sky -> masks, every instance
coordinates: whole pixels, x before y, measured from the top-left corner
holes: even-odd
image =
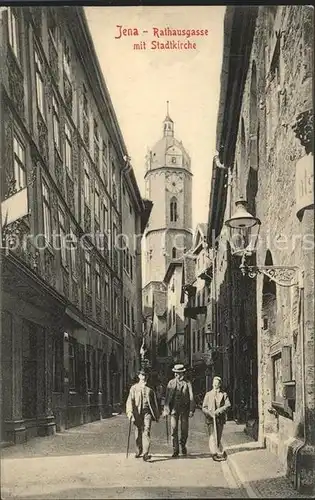
[[[135,173],[142,197],[144,193],[145,155],[162,136],[162,123],[166,115],[166,102],[169,101],[169,113],[175,124],[175,137],[182,142],[190,156],[193,176],[193,228],[200,222],[207,222],[209,201],[212,160],[215,153],[215,134],[219,99],[221,66],[223,49],[223,23],[225,10],[225,6],[164,6],[158,7],[132,6],[130,7],[85,7],[85,12],[94,43],[96,51]],[[152,41],[166,42],[168,40],[187,42],[184,36],[154,36],[153,28],[164,29],[168,27],[172,29],[208,30],[208,36],[192,36],[187,39],[196,44],[197,50],[154,50],[150,49]],[[118,37],[123,28],[138,30],[138,34]],[[142,41],[146,41],[146,50],[134,50],[134,44]]]

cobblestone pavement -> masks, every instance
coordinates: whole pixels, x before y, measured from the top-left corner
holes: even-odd
[[[46,438],[36,438],[23,445],[2,449],[1,473],[2,499],[17,498],[44,499],[55,498],[61,499],[72,498],[139,498],[245,498],[247,493],[235,480],[226,462],[214,462],[209,458],[206,433],[202,413],[198,410],[190,421],[191,425],[188,446],[189,455],[185,458],[171,459],[171,447],[166,442],[165,419],[152,426],[151,464],[134,458],[134,439],[132,435],[130,457],[125,459],[128,424],[126,416],[121,415],[68,430]]]
[[[132,434],[129,459],[125,457],[128,426],[128,422],[125,414],[70,429],[65,432],[44,438],[35,438],[24,445],[14,446],[2,450],[1,473],[1,499],[17,498],[42,499],[91,498],[244,498],[306,498],[296,492],[284,476],[277,458],[265,449],[260,449],[257,443],[244,434],[243,427],[232,422],[228,422],[224,430],[224,441],[228,456],[228,462],[214,462],[209,458],[206,430],[202,414],[198,409],[191,421],[188,445],[189,457],[171,460],[171,447],[166,442],[165,420],[161,419],[159,423],[152,425],[151,463],[145,463],[141,460],[134,460],[134,438]]]
[[[228,464],[232,472],[239,480],[245,488],[247,493],[250,498],[311,498],[308,496],[303,496],[296,491],[285,476],[277,456],[265,449],[259,448],[258,443],[254,441],[244,433],[244,426],[232,422],[228,422],[224,431],[224,440],[225,448],[228,454]]]

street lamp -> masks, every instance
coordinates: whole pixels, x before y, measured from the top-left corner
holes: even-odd
[[[255,278],[259,274],[265,274],[270,280],[275,282],[281,286],[288,287],[301,285],[302,273],[299,267],[295,266],[252,266],[247,264],[246,258],[252,255],[256,250],[261,222],[260,220],[249,213],[246,208],[246,201],[241,198],[236,203],[236,210],[233,216],[224,222],[230,231],[229,238],[233,254],[242,256],[240,267],[242,274],[251,278]]]
[[[214,337],[214,332],[212,331],[207,331],[209,332],[205,332],[205,339],[208,346],[208,351],[206,354],[210,360],[214,359],[212,357],[213,353],[226,353],[230,347],[226,346],[218,346],[214,345],[211,343]]]
[[[255,217],[248,212],[246,207],[248,203],[241,197],[235,204],[237,209],[231,218],[225,221],[225,225],[229,228],[229,237],[232,253],[235,255],[243,255],[245,254],[250,255],[255,251],[260,230],[261,222],[257,217]]]

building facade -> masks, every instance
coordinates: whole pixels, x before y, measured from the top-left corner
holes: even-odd
[[[164,279],[167,289],[166,328],[167,336],[166,338],[168,350],[168,355],[172,357],[174,363],[183,363],[185,354],[184,351],[184,307],[181,301],[182,273],[183,258],[179,261],[170,263],[170,264]]]
[[[19,443],[30,436],[47,434],[103,417],[118,409],[122,399],[124,361],[123,308],[123,263],[116,240],[122,231],[122,178],[127,153],[106,85],[99,66],[83,9],[78,7],[10,7],[1,11],[1,121],[3,128],[1,147],[2,269],[1,401],[2,413],[1,423],[2,439]],[[136,193],[137,207],[138,217],[143,208]]]
[[[204,395],[210,386],[212,378],[213,357],[213,351],[214,347],[211,320],[209,313],[210,309],[209,305],[211,296],[210,294],[212,279],[212,262],[210,258],[207,240],[207,224],[199,223],[195,230],[191,254],[190,258],[191,262],[185,264],[194,272],[190,274],[191,278],[183,283],[187,294],[187,299],[185,311],[185,321],[186,333],[189,337],[187,349],[189,345],[189,352],[190,366],[192,370],[194,382],[194,392],[198,395]]]
[[[142,200],[132,168],[128,165],[124,173],[122,184],[122,229],[121,246],[123,270],[123,313],[124,335],[124,388],[127,389],[130,385],[132,380],[136,377],[140,364],[140,349],[142,338],[142,273],[141,244],[143,232],[149,216],[152,205],[148,200]]]
[[[314,358],[314,308],[314,232],[313,167],[313,114],[312,91],[313,11],[307,6],[262,6],[241,8],[228,7],[226,13],[220,102],[217,126],[217,151],[212,176],[208,228],[208,241],[215,254],[216,297],[219,341],[222,349],[219,366],[233,402],[234,418],[246,424],[247,431],[278,456],[289,477],[297,489],[314,492],[315,448],[314,393],[315,387]],[[247,201],[247,210],[261,221],[259,237],[243,242],[249,235],[242,232],[236,240],[223,221],[233,219],[235,204],[240,197]],[[247,265],[253,265],[251,273]]]

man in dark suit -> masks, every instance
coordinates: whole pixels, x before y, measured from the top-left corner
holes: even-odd
[[[148,374],[146,369],[141,369],[138,376],[140,380],[130,388],[129,394],[126,405],[126,413],[128,418],[132,420],[135,426],[135,438],[137,451],[135,457],[140,458],[143,454],[143,460],[146,461],[150,460],[151,456],[149,455],[150,441],[150,437],[152,421],[158,422],[160,415],[157,399],[154,390],[147,386]]]
[[[195,409],[195,405],[192,386],[190,382],[184,380],[185,368],[181,363],[174,366],[173,370],[175,377],[169,381],[166,391],[165,401],[163,415],[165,417],[169,415],[171,416],[171,433],[172,437],[173,453],[172,457],[178,457],[179,453],[179,448],[178,425],[180,419],[181,431],[181,436],[180,441],[182,454],[187,456],[187,451],[186,444],[188,436],[189,426],[189,417],[193,416]]]
[[[213,389],[206,393],[203,401],[202,410],[206,417],[206,421],[209,435],[209,447],[213,460],[217,461],[219,460],[226,459],[226,454],[223,450],[221,440],[224,426],[226,422],[226,414],[231,405],[229,398],[226,392],[222,391],[221,387],[222,381],[220,377],[216,376],[213,380]]]

